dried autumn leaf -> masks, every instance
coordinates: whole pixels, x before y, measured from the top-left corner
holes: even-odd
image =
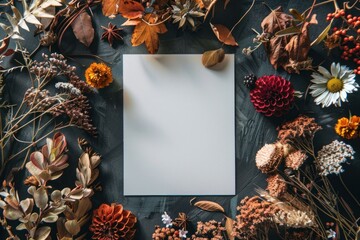
[[[234,240],[235,238],[232,234],[233,230],[233,226],[234,220],[228,217],[226,217],[225,227],[227,234],[229,240]]]
[[[311,44],[311,46],[317,45],[318,44],[323,41],[328,34],[328,33],[330,30],[331,29],[333,20],[331,20],[327,27],[322,31],[319,35]]]
[[[4,38],[3,37],[2,42],[0,48],[0,54],[4,53],[8,47],[10,42],[10,36],[8,36]]]
[[[309,22],[305,22],[301,33],[291,37],[290,41],[288,43],[285,47],[285,49],[288,53],[289,60],[290,59],[295,60],[299,62],[304,61],[308,58],[308,53],[310,49],[310,40],[308,32],[308,27],[310,23]]]
[[[209,201],[198,201],[193,205],[203,210],[211,212],[220,212],[225,213],[225,211],[223,207],[219,204],[215,202]]]
[[[132,37],[131,42],[133,46],[138,46],[144,43],[149,53],[153,54],[157,52],[159,48],[159,39],[158,34],[161,34],[167,32],[167,30],[165,24],[163,23],[158,24],[154,23],[155,19],[151,17],[151,14],[149,14],[144,17],[145,21],[139,22],[141,23],[137,24],[132,35]]]
[[[104,16],[111,18],[115,17],[119,12],[119,10],[120,0],[102,0],[102,12]]]
[[[83,12],[73,21],[71,25],[75,36],[78,40],[86,46],[89,47],[91,44],[94,38],[94,29],[92,25],[91,17],[90,16],[87,12]]]
[[[217,64],[223,61],[225,57],[225,52],[221,47],[220,49],[208,51],[204,52],[202,56],[202,63],[205,67],[209,68],[216,65]]]
[[[124,18],[133,19],[140,18],[142,17],[145,10],[142,4],[136,1],[132,0],[120,0],[119,11],[119,12]]]
[[[225,26],[220,24],[211,24],[210,22],[210,25],[214,33],[220,42],[221,42],[227,45],[234,46],[238,46],[238,44],[235,40],[229,29]]]
[[[133,20],[129,19],[127,20],[122,24],[120,25],[123,26],[135,26],[141,22],[141,20]]]
[[[78,234],[80,231],[80,227],[77,221],[78,220],[69,220],[65,222],[65,227],[68,232],[73,236]]]
[[[35,233],[34,238],[36,240],[46,240],[50,234],[51,232],[51,228],[48,226],[45,226],[38,228]]]
[[[270,62],[276,70],[280,66],[285,64],[288,60],[286,50],[285,52],[284,48],[291,38],[288,36],[281,37],[273,36],[269,42],[265,42],[264,45],[270,60]],[[266,17],[263,20],[261,24],[264,33],[268,33],[272,35],[291,26],[292,20],[293,22],[293,17],[283,12],[281,7],[279,7],[274,10]]]

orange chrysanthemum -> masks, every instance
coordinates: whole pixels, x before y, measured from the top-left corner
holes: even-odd
[[[95,88],[103,88],[107,86],[113,81],[111,69],[110,67],[103,63],[93,63],[86,69],[85,74],[86,82],[91,86]]]
[[[137,219],[130,211],[124,210],[122,204],[114,204],[109,205],[105,204],[100,205],[98,209],[94,210],[92,221],[90,228],[90,230],[93,234],[92,239],[99,240],[129,240],[133,239],[136,231],[135,226]]]
[[[360,117],[354,115],[349,119],[344,117],[339,119],[338,120],[337,124],[335,126],[335,130],[337,134],[344,138],[349,139],[353,139],[359,137],[359,131]]]

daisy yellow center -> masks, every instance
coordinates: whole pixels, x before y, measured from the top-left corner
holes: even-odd
[[[343,81],[341,79],[335,78],[331,78],[333,79],[328,80],[327,84],[327,88],[329,92],[335,93],[341,91],[343,88]]]

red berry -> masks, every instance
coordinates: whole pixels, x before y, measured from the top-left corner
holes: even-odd
[[[339,12],[338,14],[337,12],[335,15],[335,18],[339,18],[340,16]]]
[[[347,34],[346,33],[346,30],[342,30],[341,33],[343,35]]]
[[[360,65],[360,60],[359,61],[358,59],[357,64]]]
[[[340,35],[340,31],[338,29],[335,33],[336,35]]]
[[[352,17],[352,15],[350,13],[348,16],[347,14],[347,19],[353,18]]]
[[[343,58],[347,61],[349,60],[349,57],[347,57]]]
[[[360,34],[360,29],[359,30],[358,28],[357,33]]]
[[[356,75],[358,73],[357,69],[355,69],[353,70]]]
[[[350,38],[346,37],[344,38],[344,42],[346,42],[350,40],[348,39]]]
[[[348,41],[354,41],[354,36],[350,36],[348,39],[350,40]]]
[[[350,24],[353,22],[352,18],[351,20],[350,18],[347,22]]]

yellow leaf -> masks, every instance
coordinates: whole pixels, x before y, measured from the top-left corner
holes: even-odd
[[[223,49],[221,47],[220,49],[208,51],[204,52],[202,58],[202,64],[207,68],[213,67],[214,66],[219,63],[222,62],[225,57],[225,53]]]
[[[103,15],[109,17],[109,16],[113,16],[119,13],[119,10],[120,0],[102,0],[102,9]]]

